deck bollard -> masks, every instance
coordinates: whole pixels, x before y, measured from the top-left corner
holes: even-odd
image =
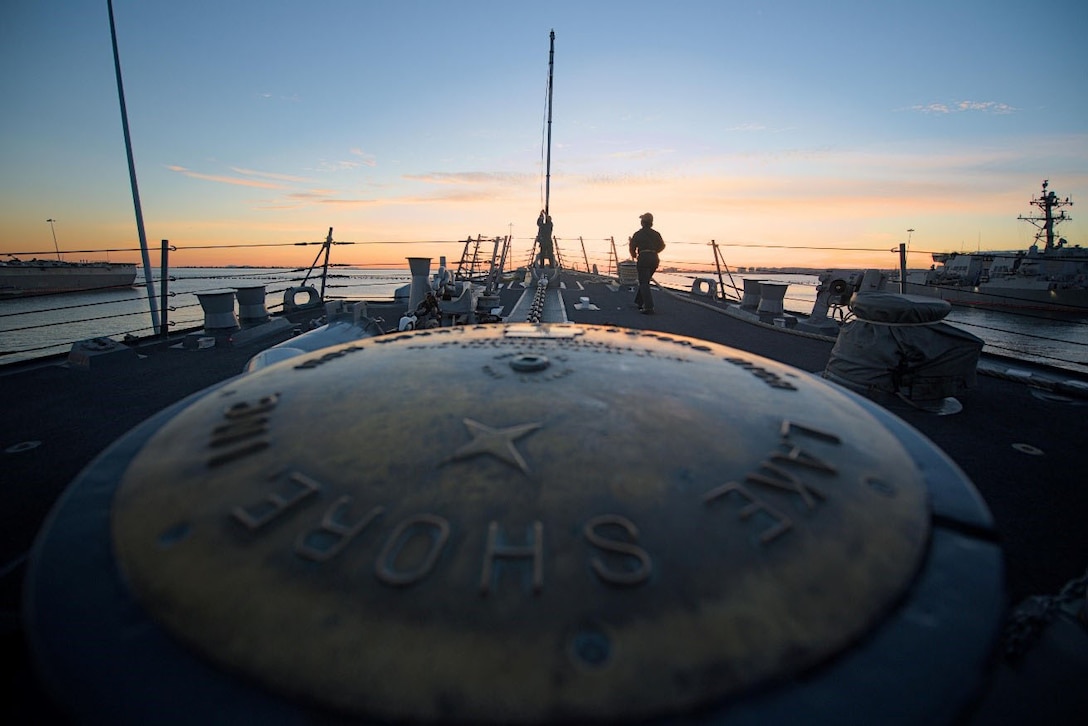
[[[234,310],[235,292],[231,290],[202,293],[196,293],[204,312],[204,330],[230,330],[238,327],[238,320]]]
[[[412,280],[410,287],[408,303],[408,310],[413,311],[426,297],[427,292],[431,290],[429,276],[431,257],[408,257],[408,261]]]
[[[238,303],[238,316],[242,324],[258,324],[267,322],[270,318],[265,303],[266,297],[265,284],[260,284],[234,288]]]
[[[749,279],[745,278],[743,281],[743,296],[741,302],[741,307],[745,309],[754,309],[758,307],[760,300],[760,288],[762,281],[754,279]]]
[[[759,314],[772,314],[780,317],[784,311],[784,298],[788,285],[784,284],[763,282],[760,285],[760,298],[757,310]]]

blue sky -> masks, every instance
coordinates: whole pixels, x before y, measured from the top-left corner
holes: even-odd
[[[1087,6],[1003,1],[885,2],[484,2],[301,0],[114,0],[131,129],[148,238],[186,246],[319,240],[332,225],[338,239],[360,241],[462,240],[469,234],[531,236],[542,199],[542,143],[549,30],[556,32],[551,208],[559,238],[627,239],[643,211],[653,211],[674,260],[707,258],[706,242],[718,240],[732,264],[895,265],[885,252],[859,256],[841,248],[890,249],[913,227],[913,250],[1026,248],[1033,228],[1018,220],[1045,177],[1057,193],[1088,204]],[[50,217],[63,249],[132,248],[137,241],[115,85],[106,0],[6,0],[0,12],[4,112],[0,118],[0,252],[51,250]],[[243,263],[239,253],[193,252],[175,256],[176,264]],[[403,252],[374,246],[347,253],[357,263],[399,261]],[[1073,243],[1088,244],[1076,205],[1061,232]],[[756,249],[760,244],[840,248],[827,253]],[[271,248],[263,261],[300,264],[298,249],[273,260]]]

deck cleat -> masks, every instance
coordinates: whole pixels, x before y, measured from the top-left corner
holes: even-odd
[[[650,721],[684,715],[708,724],[833,719],[845,709],[875,723],[892,709],[909,722],[943,722],[959,716],[978,688],[1001,616],[1001,555],[987,533],[993,525],[969,481],[925,439],[883,409],[808,374],[737,350],[680,336],[610,327],[524,324],[458,327],[387,335],[310,353],[227,382],[143,424],[82,475],[36,558],[39,619],[34,644],[49,673],[102,679],[95,658],[131,665],[152,660],[178,667],[171,684],[137,672],[148,683],[125,689],[90,686],[95,717],[152,713],[176,688],[191,716],[287,717],[301,722],[329,713],[367,721],[509,723]],[[76,605],[53,580],[81,573],[119,586],[94,589]],[[102,512],[96,548],[65,526],[75,509]],[[77,610],[102,614],[96,627],[50,629]],[[85,669],[65,665],[57,637],[83,654]]]

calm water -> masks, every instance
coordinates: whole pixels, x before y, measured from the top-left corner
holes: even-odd
[[[74,341],[101,336],[121,339],[126,334],[145,336],[153,334],[146,295],[142,288],[0,301],[0,364],[66,352]],[[1088,321],[1058,320],[955,307],[947,321],[985,340],[987,351],[1088,373]],[[168,313],[174,331],[201,326],[204,315],[195,294],[247,285],[266,284],[268,309],[274,313],[282,304],[284,289],[301,283],[305,270],[234,268],[175,268]],[[371,270],[359,268],[337,268],[331,270],[326,293],[329,297],[389,299],[397,288],[411,281],[406,270]],[[808,314],[815,300],[818,278],[810,275],[761,275],[757,279],[790,284],[784,301],[787,310]],[[660,273],[657,278],[662,285],[679,289],[690,289],[692,275]],[[733,275],[737,288],[743,288],[743,275]],[[161,290],[156,279],[156,302]],[[320,280],[310,282],[320,287]]]
[[[99,336],[121,339],[128,333],[139,337],[153,335],[147,296],[142,286],[129,289],[90,292],[22,299],[0,300],[0,365],[67,351],[72,342]],[[301,284],[306,270],[234,268],[179,268],[171,271],[176,280],[170,281],[167,317],[172,330],[201,327],[204,313],[195,294],[258,284],[266,285],[268,310],[273,313],[282,306],[283,292],[289,287]],[[395,289],[411,281],[408,272],[337,268],[330,271],[326,292],[327,297],[364,297],[372,299],[391,298]],[[155,279],[156,306],[160,308],[161,284]],[[320,290],[320,278],[308,281]]]
[[[984,340],[986,352],[1019,358],[1088,374],[1088,320],[1055,319],[1037,315],[1022,315],[970,308],[954,307],[945,321]],[[772,282],[789,283],[785,303],[787,311],[809,313],[815,301],[819,279],[813,275],[761,275],[733,275],[737,286],[743,292],[743,277],[749,277]],[[657,275],[662,284],[690,290],[692,275]]]

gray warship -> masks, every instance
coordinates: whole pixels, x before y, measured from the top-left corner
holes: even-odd
[[[997,310],[1088,317],[1088,251],[1079,245],[1071,245],[1056,233],[1060,224],[1071,219],[1063,208],[1073,204],[1069,198],[1061,198],[1049,188],[1049,180],[1043,180],[1041,194],[1030,201],[1039,211],[1038,215],[1018,217],[1038,227],[1034,243],[1025,251],[984,251],[961,253],[952,252],[934,253],[932,270],[907,273],[906,292],[936,297],[957,305]]]
[[[23,604],[9,622],[8,654],[18,673],[14,717],[24,722],[531,723],[1007,723],[1016,714],[1065,723],[1080,707],[1086,631],[1075,610],[1084,604],[1083,494],[1075,441],[1086,389],[1074,376],[980,356],[970,337],[943,327],[941,304],[827,279],[816,312],[848,299],[871,326],[901,314],[930,319],[929,359],[891,373],[879,356],[868,371],[848,337],[806,332],[826,325],[819,315],[783,328],[780,291],[755,300],[725,301],[705,278],[688,291],[660,290],[656,317],[641,316],[618,278],[566,269],[559,286],[517,275],[494,288],[431,274],[426,260],[415,259],[413,280],[394,301],[330,301],[323,325],[307,333],[247,305],[251,327],[215,312],[208,327],[183,339],[72,354],[67,360],[11,367],[0,376],[5,401],[36,416],[0,422],[8,448],[6,473],[22,490],[5,522],[14,562],[3,582]],[[436,327],[402,331],[395,323],[442,285],[476,306],[444,310]],[[890,343],[881,356],[918,348],[914,340]]]
[[[330,299],[310,285],[291,287],[273,316],[260,285],[206,295],[203,329],[122,342],[100,339],[77,342],[69,354],[0,369],[0,394],[12,415],[0,419],[5,447],[4,578],[7,723],[363,723],[918,724],[1080,723],[1086,706],[1085,536],[1080,426],[1088,385],[1074,374],[981,354],[981,341],[945,323],[946,302],[888,293],[868,274],[828,274],[810,316],[789,314],[779,285],[763,285],[727,300],[723,278],[699,277],[688,291],[659,290],[653,317],[638,314],[631,279],[558,264],[503,274],[509,238],[483,277],[430,273],[430,258],[410,258],[412,282],[390,300]]]

